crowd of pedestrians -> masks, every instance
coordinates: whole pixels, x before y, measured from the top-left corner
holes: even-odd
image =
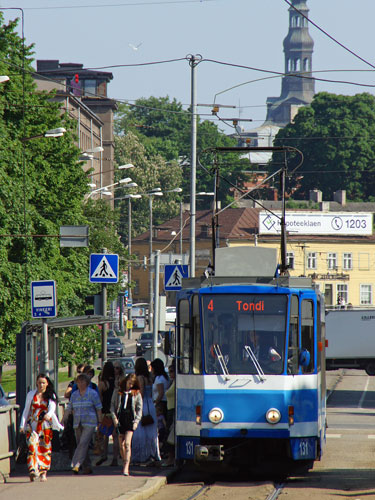
[[[92,474],[90,454],[94,453],[99,455],[96,466],[104,464],[108,459],[108,449],[109,437],[113,438],[113,456],[110,466],[118,466],[120,457],[122,461],[122,474],[128,477],[130,465],[151,465],[170,466],[174,464],[174,385],[175,367],[172,363],[167,374],[163,361],[157,358],[150,363],[140,356],[135,363],[135,373],[125,376],[120,363],[106,362],[99,376],[98,386],[92,381],[95,371],[91,366],[77,365],[77,377],[69,383],[64,395],[68,400],[62,422],[66,428],[59,422],[56,413],[57,397],[50,379],[44,374],[38,375],[36,389],[28,393],[24,410],[21,418],[20,431],[25,434],[28,448],[27,464],[31,482],[39,477],[41,481],[47,481],[47,473],[51,465],[52,433],[54,429],[60,431],[64,429],[61,438],[64,449],[68,451],[71,459],[71,466],[73,474]]]

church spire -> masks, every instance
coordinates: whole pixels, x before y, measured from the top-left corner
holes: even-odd
[[[282,86],[280,98],[270,97],[267,100],[267,114],[266,123],[280,126],[284,126],[292,120],[300,106],[311,104],[315,91],[315,83],[311,73],[312,69],[312,58],[314,42],[309,33],[307,19],[309,10],[306,4],[306,0],[291,0],[293,5],[289,9],[289,31],[283,43],[284,47],[285,61],[285,75],[282,79]],[[301,75],[301,78],[293,75]]]

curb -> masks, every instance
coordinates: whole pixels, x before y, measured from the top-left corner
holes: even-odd
[[[163,486],[167,483],[167,477],[165,476],[163,477],[151,478],[146,481],[145,485],[118,497],[112,500],[146,500],[157,492]]]

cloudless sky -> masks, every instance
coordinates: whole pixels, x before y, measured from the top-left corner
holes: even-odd
[[[200,54],[207,59],[279,72],[284,70],[283,40],[287,34],[289,21],[288,4],[283,0],[69,0],[19,0],[15,3],[9,0],[0,0],[0,7],[18,7],[24,9],[24,30],[27,43],[35,44],[35,59],[57,59],[61,62],[83,63],[86,68],[97,68],[105,66],[153,62],[184,58],[189,54]],[[339,41],[368,62],[375,65],[375,0],[307,0],[310,19]],[[190,69],[187,59],[176,62],[138,67],[108,68],[114,76],[108,87],[108,95],[115,99],[132,102],[140,97],[169,96],[188,106],[191,100]],[[374,68],[359,60],[339,46],[310,24],[309,32],[314,40],[313,70],[331,72],[315,73],[316,77],[375,85]],[[246,130],[263,124],[266,114],[266,100],[268,96],[279,96],[281,89],[280,76],[248,84],[225,92],[216,97],[216,103],[237,106],[221,111],[220,116],[229,118],[238,117],[252,119],[253,123],[242,123]],[[241,83],[271,76],[266,73],[203,61],[197,68],[197,103],[212,104],[216,94]],[[316,90],[351,95],[362,92],[375,93],[375,88],[336,83],[316,82]],[[198,107],[201,118],[211,118],[210,107]],[[5,21],[20,16],[20,11],[4,11]],[[219,126],[228,133],[232,131],[226,126]],[[346,73],[332,70],[353,70]]]

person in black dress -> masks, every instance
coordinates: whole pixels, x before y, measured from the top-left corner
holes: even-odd
[[[112,413],[112,417],[119,436],[119,445],[120,451],[123,461],[123,470],[122,472],[124,476],[129,476],[129,467],[131,455],[131,444],[133,433],[136,429],[142,417],[142,398],[137,378],[135,374],[129,374],[126,378],[120,381],[118,392],[114,394],[111,405]]]

